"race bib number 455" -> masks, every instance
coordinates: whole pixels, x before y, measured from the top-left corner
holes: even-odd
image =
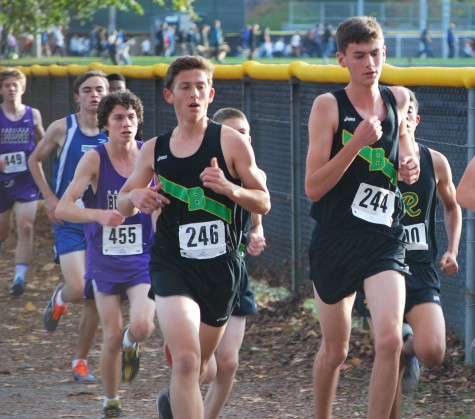
[[[386,226],[391,227],[393,219],[392,215],[394,211],[395,193],[389,190],[364,183],[361,183],[352,204],[352,211],[353,215],[370,223],[386,225]]]
[[[129,225],[122,225],[114,228],[103,226],[103,255],[130,255],[141,254],[143,253],[142,238],[142,224],[131,224]]]
[[[194,259],[210,259],[226,253],[225,232],[224,221],[218,220],[207,222],[186,224],[179,227],[179,234],[180,252],[182,257]]]

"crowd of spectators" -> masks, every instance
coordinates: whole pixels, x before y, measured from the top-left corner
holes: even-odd
[[[316,57],[325,59],[333,55],[336,50],[334,30],[331,24],[327,24],[325,29],[321,23],[317,23],[316,25],[305,32],[297,30],[286,39],[285,37],[280,35],[273,38],[268,27],[261,28],[258,24],[252,25],[248,25],[241,31],[241,45],[239,51],[240,55],[252,59],[283,57]]]
[[[110,31],[100,25],[94,25],[87,34],[67,33],[61,25],[49,28],[41,33],[41,56],[66,56],[83,57],[96,56],[117,65],[132,64],[131,55],[158,56],[202,55],[219,63],[232,51],[228,44],[220,20],[215,20],[211,25],[201,22],[193,23],[181,28],[163,21],[153,36],[127,36],[121,29]],[[238,44],[233,42],[232,54],[250,59],[289,57],[302,58],[306,57],[327,59],[334,56],[336,51],[335,30],[331,24],[324,25],[320,21],[306,31],[298,30],[288,35],[272,34],[269,27],[260,28],[259,24],[247,24],[242,30]],[[33,55],[35,46],[35,36],[27,32],[18,37],[4,26],[0,33],[0,57],[15,58]],[[457,56],[466,58],[475,56],[473,37],[465,37],[459,48],[454,23],[450,23],[446,38],[449,59]],[[431,47],[432,40],[429,33],[430,25],[421,32],[420,38],[421,48],[416,56],[434,56]]]

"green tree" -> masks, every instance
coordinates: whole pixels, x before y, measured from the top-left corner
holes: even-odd
[[[85,21],[90,20],[97,11],[111,6],[115,6],[120,10],[125,10],[141,14],[143,14],[143,9],[138,0],[0,0],[0,24],[7,32],[12,31],[16,36],[26,32],[36,34],[51,26],[59,25],[68,26],[70,16],[74,16],[76,19]],[[192,3],[196,0],[151,0],[152,2],[162,6],[170,5],[175,10],[189,13],[194,16],[194,11]]]

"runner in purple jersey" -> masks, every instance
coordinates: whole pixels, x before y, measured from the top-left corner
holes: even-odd
[[[89,71],[78,76],[74,84],[74,98],[79,106],[78,112],[55,121],[48,127],[43,140],[39,142],[28,161],[31,172],[48,206],[48,217],[53,226],[55,237],[55,252],[58,256],[65,282],[57,286],[44,313],[44,325],[46,330],[52,332],[56,330],[61,316],[66,313],[68,303],[78,303],[83,301],[84,284],[85,252],[86,245],[83,224],[62,222],[54,216],[56,205],[72,179],[78,162],[84,153],[96,146],[107,141],[107,136],[97,127],[97,108],[102,97],[108,93],[108,81],[102,71]],[[84,309],[80,321],[78,347],[72,363],[73,377],[76,381],[83,383],[94,382],[96,378],[90,374],[86,358],[93,340],[99,321],[96,306],[93,297],[84,299]],[[42,169],[42,162],[53,153],[55,154],[53,169],[52,190]]]
[[[16,222],[17,245],[15,255],[15,273],[9,294],[15,296],[23,295],[25,288],[25,280],[33,250],[34,228],[38,201],[40,197],[39,191],[29,171],[27,164],[27,159],[35,147],[36,142],[44,136],[41,113],[36,109],[22,104],[22,97],[26,88],[26,77],[20,70],[12,68],[0,71],[0,95],[4,98],[0,108],[0,247],[8,237],[11,230],[10,225],[13,212]]]
[[[60,200],[56,208],[56,215],[59,219],[76,223],[84,223],[87,246],[86,257],[86,293],[93,289],[97,306],[103,329],[104,342],[101,353],[101,374],[105,394],[103,404],[104,418],[121,416],[119,396],[119,359],[122,346],[122,379],[129,382],[138,374],[140,357],[138,342],[147,339],[153,331],[154,304],[147,295],[150,288],[149,261],[149,249],[153,239],[152,216],[141,212],[125,219],[116,209],[117,194],[133,170],[136,157],[142,144],[134,139],[138,128],[142,122],[143,108],[140,99],[127,90],[109,94],[101,100],[98,110],[98,124],[107,130],[110,141],[85,154],[78,164],[74,178]],[[121,311],[121,299],[128,297],[130,304],[130,322],[124,333]],[[84,203],[84,207],[76,205],[80,197]]]

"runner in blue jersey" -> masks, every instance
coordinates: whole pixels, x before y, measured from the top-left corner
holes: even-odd
[[[15,254],[15,272],[9,294],[15,296],[21,296],[25,290],[25,280],[33,250],[34,228],[38,201],[40,197],[39,191],[28,169],[27,160],[37,142],[43,138],[44,132],[41,115],[38,109],[32,108],[22,103],[22,97],[26,88],[26,76],[19,70],[15,68],[0,71],[0,94],[3,98],[0,108],[0,246],[8,238],[13,214],[15,219],[17,239],[17,244]]]
[[[58,257],[65,283],[57,286],[44,313],[44,325],[47,331],[55,331],[61,316],[67,312],[67,304],[83,302],[84,284],[85,254],[86,247],[83,224],[78,223],[62,222],[55,217],[56,205],[73,178],[76,167],[83,154],[95,147],[107,141],[107,137],[97,126],[97,108],[101,99],[108,91],[108,81],[101,71],[89,71],[78,76],[74,85],[74,98],[79,107],[78,112],[55,121],[48,127],[44,139],[40,141],[29,159],[30,170],[48,206],[48,216],[55,232],[55,252]],[[86,358],[99,322],[96,306],[91,291],[90,295],[84,295],[84,307],[79,326],[79,339],[77,351],[72,364],[74,379],[79,382],[90,382],[96,379],[89,373]],[[42,163],[54,152],[53,180],[53,190],[49,186],[42,168]]]
[[[122,379],[128,382],[135,378],[140,364],[139,342],[145,340],[153,332],[154,305],[148,294],[150,287],[150,277],[148,268],[149,250],[153,237],[152,218],[150,214],[139,213],[125,219],[116,209],[117,194],[131,173],[142,143],[135,140],[137,129],[142,122],[143,108],[140,99],[127,90],[107,95],[100,102],[98,112],[99,127],[105,127],[109,138],[108,142],[85,154],[78,164],[74,178],[60,200],[56,208],[56,216],[63,220],[85,224],[87,248],[86,257],[86,289],[93,289],[103,331],[103,344],[101,352],[101,374],[104,391],[103,408],[104,418],[119,417],[122,412],[119,397],[120,373],[120,355],[122,347]],[[124,297],[129,299],[130,319],[121,343],[120,337],[124,326],[121,311],[121,301]],[[76,203],[82,197],[85,208]]]

